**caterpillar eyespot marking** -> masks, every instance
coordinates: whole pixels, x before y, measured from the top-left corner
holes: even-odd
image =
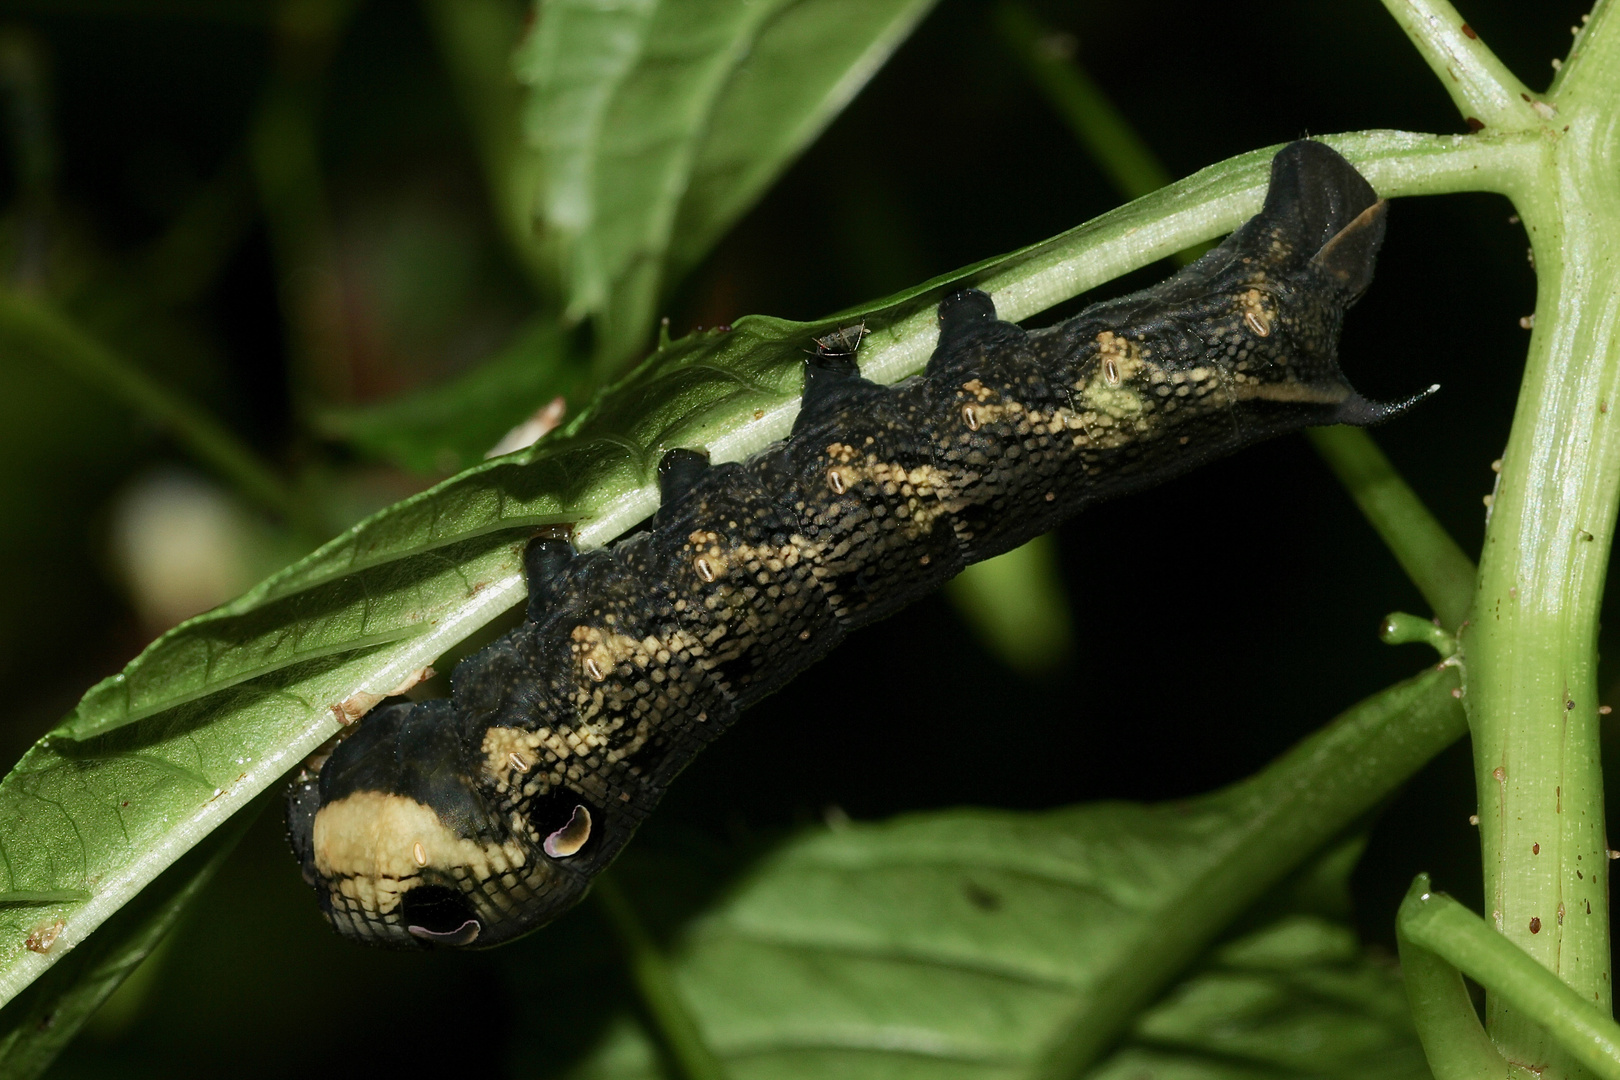
[[[576,806],[567,823],[561,828],[549,834],[541,846],[545,854],[553,858],[566,858],[577,854],[589,840],[591,829],[591,817],[587,808],[583,806]]]
[[[803,400],[790,435],[744,461],[715,464],[696,449],[669,448],[657,467],[661,505],[647,526],[604,549],[577,553],[564,526],[534,538],[523,555],[530,594],[523,623],[455,668],[450,698],[378,707],[288,792],[290,842],[330,924],[350,939],[397,947],[497,946],[549,922],[581,899],[692,758],[750,708],[859,627],[892,613],[976,562],[1013,548],[1094,502],[1145,488],[1246,445],[1312,424],[1376,424],[1420,399],[1387,406],[1362,398],[1340,374],[1335,350],[1343,315],[1369,285],[1385,225],[1385,203],[1344,159],[1321,143],[1297,142],[1277,153],[1263,210],[1200,260],[1159,284],[1034,332],[998,319],[989,294],[964,287],[938,302],[939,341],[923,373],[885,387],[860,376],[861,323],[816,338],[805,355]]]

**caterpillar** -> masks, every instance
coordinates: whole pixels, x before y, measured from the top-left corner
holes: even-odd
[[[563,528],[533,538],[524,555],[529,597],[523,623],[455,668],[450,698],[378,708],[314,770],[299,774],[286,797],[289,840],[331,926],[351,939],[390,946],[495,946],[545,924],[579,901],[645,820],[678,773],[746,710],[828,652],[851,630],[887,616],[964,569],[1026,541],[1093,502],[1143,488],[1259,440],[1314,424],[1375,424],[1412,404],[1375,404],[1352,389],[1336,362],[1341,319],[1368,287],[1385,228],[1386,205],[1353,167],[1326,145],[1301,140],[1274,156],[1264,208],[1207,255],[1154,287],[1091,306],[1065,322],[1033,332],[999,319],[986,292],[962,288],[938,304],[939,341],[923,373],[886,387],[859,376],[860,325],[816,340],[807,351],[801,409],[789,436],[741,462],[712,463],[699,448],[670,448],[659,463],[660,508],[643,528],[602,549],[578,553]]]

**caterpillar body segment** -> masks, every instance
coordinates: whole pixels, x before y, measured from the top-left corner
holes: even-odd
[[[328,918],[344,936],[384,945],[490,946],[545,924],[578,901],[647,817],[678,773],[744,711],[835,647],[844,635],[930,592],[970,563],[1011,549],[1095,501],[1139,490],[1266,437],[1314,424],[1378,422],[1402,408],[1366,401],[1341,376],[1335,353],[1342,316],[1368,286],[1384,227],[1385,205],[1348,163],[1324,145],[1301,141],[1275,156],[1265,208],[1214,250],[1166,281],[1036,332],[997,319],[990,296],[967,288],[940,302],[940,340],[923,373],[888,387],[863,379],[857,365],[861,326],[816,340],[807,357],[803,406],[790,436],[742,462],[712,464],[698,448],[671,448],[660,466],[661,507],[645,528],[603,549],[579,554],[560,536],[537,538],[525,553],[531,596],[524,623],[457,667],[449,700],[385,706],[366,718],[315,773],[296,780],[287,799],[291,842]]]

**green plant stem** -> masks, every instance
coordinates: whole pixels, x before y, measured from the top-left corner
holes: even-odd
[[[1432,898],[1428,876],[1419,874],[1403,903],[1397,919],[1397,939],[1403,981],[1414,1020],[1435,1080],[1480,1080],[1513,1075],[1513,1068],[1496,1049],[1482,1027],[1460,972],[1448,961],[1413,940],[1408,931],[1423,904]]]
[[[27,353],[68,370],[94,388],[113,395],[163,427],[199,461],[216,470],[251,499],[299,524],[303,521],[300,504],[276,472],[204,410],[152,379],[129,361],[108,348],[47,304],[0,290],[0,333]]]
[[[1423,643],[1432,646],[1443,659],[1450,659],[1456,650],[1456,637],[1430,620],[1402,612],[1395,612],[1386,616],[1380,628],[1379,637],[1387,644]]]
[[[1410,38],[1464,116],[1489,130],[1528,130],[1540,124],[1528,90],[1490,50],[1447,0],[1383,0],[1384,5]]]
[[[1173,178],[1167,168],[1080,64],[1068,55],[1074,41],[1045,27],[1019,0],[1004,0],[994,11],[994,22],[1003,41],[1083,147],[1123,196],[1133,200],[1171,183]],[[1170,258],[1179,265],[1189,265],[1214,245],[1207,241],[1174,253]]]
[[[1620,317],[1620,141],[1613,102],[1620,100],[1620,31],[1603,4],[1582,39],[1587,56],[1579,79],[1567,79],[1520,179],[1509,191],[1528,231],[1538,278],[1537,313],[1518,404],[1485,537],[1471,619],[1460,634],[1467,671],[1465,699],[1473,735],[1488,917],[1508,940],[1605,1012],[1611,1005],[1608,879],[1596,683],[1598,619],[1620,488],[1620,364],[1614,332]],[[1493,991],[1487,1004],[1488,1031],[1506,1056],[1546,1077],[1584,1075],[1583,1069],[1545,1028],[1510,999]]]
[[[725,1073],[713,1051],[707,1044],[691,1012],[686,1005],[669,963],[642,923],[632,904],[609,873],[604,873],[594,883],[591,894],[607,916],[614,930],[642,1004],[678,1074],[677,1080],[723,1080]]]
[[[1412,952],[1419,965],[1420,994],[1431,995],[1447,977],[1437,963],[1452,969],[1448,980],[1461,990],[1459,971],[1476,980],[1492,994],[1553,1037],[1571,1056],[1605,1080],[1620,1080],[1620,1028],[1611,1017],[1450,897],[1430,890],[1427,875],[1420,875],[1401,906],[1397,926],[1404,965]],[[1478,1032],[1478,1022],[1464,992],[1461,1010],[1449,989],[1444,999],[1425,997],[1426,1015],[1421,1018],[1457,1057],[1471,1061],[1478,1071],[1453,1073],[1458,1076],[1503,1075],[1508,1062],[1492,1048],[1488,1059],[1467,1026]],[[1448,1016],[1438,1015],[1440,1006],[1448,1010]],[[1490,1071],[1479,1068],[1490,1060]]]
[[[1398,473],[1370,436],[1362,429],[1341,426],[1309,430],[1307,436],[1428,603],[1443,626],[1455,630],[1462,622],[1472,601],[1476,574],[1474,565]]]

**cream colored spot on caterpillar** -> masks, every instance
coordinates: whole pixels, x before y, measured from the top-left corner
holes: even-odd
[[[951,473],[930,464],[922,464],[910,467],[882,460],[876,454],[867,454],[857,461],[855,449],[843,444],[833,444],[828,450],[842,463],[837,471],[846,484],[866,483],[877,487],[891,500],[899,500],[904,509],[898,516],[908,523],[898,531],[913,538],[931,531],[933,522],[942,514],[954,508],[948,501],[956,492]],[[826,569],[818,566],[818,572]]]
[[[961,385],[963,391],[980,403],[986,402],[997,395],[994,390],[987,387],[978,379],[973,379]]]
[[[1319,404],[1341,404],[1351,393],[1347,387],[1337,386],[1319,388],[1291,381],[1262,383],[1251,381],[1236,388],[1232,396],[1237,400],[1261,400],[1277,402]]]
[[[1129,385],[1145,365],[1139,344],[1110,331],[1102,331],[1095,339],[1098,349],[1098,365],[1102,379],[1088,379],[1078,387],[1085,404],[1098,415],[1097,426],[1108,426],[1100,418],[1107,417],[1118,420],[1139,415],[1146,410],[1147,404],[1140,392]]]
[[[1109,331],[1101,331],[1094,340],[1098,348],[1098,354],[1106,370],[1111,360],[1116,380],[1130,379],[1143,364],[1141,348],[1136,341]]]
[[[698,554],[694,562],[694,567],[705,582],[713,583],[724,577],[730,569],[730,564],[721,545],[722,539],[718,533],[706,530],[696,530],[688,535],[688,542]]]
[[[576,625],[571,632],[572,650],[581,670],[595,683],[601,683],[624,662],[629,661],[642,668],[647,666],[648,657],[642,641],[608,628],[588,625]]]
[[[316,870],[350,907],[386,915],[395,909],[401,896],[428,870],[451,878],[465,876],[480,881],[526,866],[528,856],[516,839],[502,844],[465,839],[442,823],[430,807],[406,796],[376,792],[358,792],[323,806],[315,816],[312,845]]]
[[[497,794],[504,794],[517,783],[517,777],[528,772],[541,745],[538,733],[520,728],[493,726],[486,729],[481,745],[481,751],[485,758],[484,773],[494,784]]]
[[[1250,288],[1239,298],[1243,311],[1244,322],[1259,337],[1268,337],[1271,332],[1271,314],[1264,303],[1264,294],[1258,289]]]

